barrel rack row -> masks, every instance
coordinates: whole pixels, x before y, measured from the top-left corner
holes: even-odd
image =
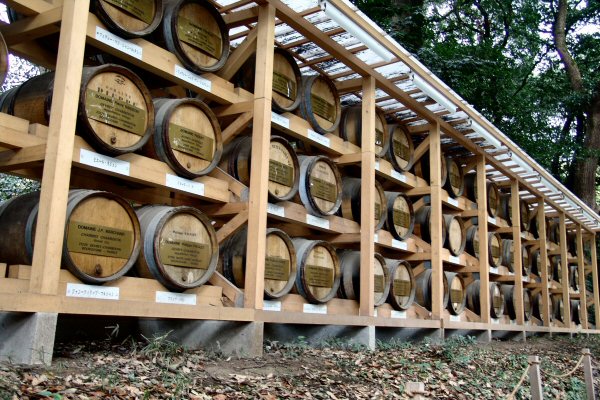
[[[283,2],[271,0],[256,3],[244,0],[219,8],[230,30],[245,26],[248,32],[231,36],[239,42],[222,70],[233,71],[248,59],[242,54],[256,51],[254,94],[235,86],[219,72],[197,75],[185,70],[173,54],[144,39],[122,40],[139,48],[137,54],[99,37],[98,28],[106,28],[90,10],[89,0],[12,0],[5,3],[28,17],[0,28],[10,51],[57,72],[49,127],[0,113],[0,171],[42,181],[42,188],[32,265],[0,265],[0,310],[5,312],[70,314],[237,322],[242,323],[328,325],[383,328],[532,333],[600,333],[591,320],[600,321],[600,312],[595,229],[555,201],[544,189],[499,161],[503,154],[510,159],[511,151],[498,152],[480,141],[471,139],[423,102],[419,102],[356,55],[304,19],[319,7],[298,13]],[[219,244],[247,225],[246,277],[243,291],[215,272],[208,284],[185,292],[196,296],[192,305],[176,293],[158,302],[156,294],[167,290],[155,280],[127,276],[101,287],[78,287],[85,294],[75,298],[68,288],[82,282],[60,267],[68,190],[74,188],[107,190],[139,204],[192,205],[214,219]],[[84,55],[91,48],[105,52],[210,101],[219,120],[229,122],[223,128],[224,141],[229,141],[251,125],[252,153],[249,188],[218,168],[208,175],[190,180],[168,180],[175,173],[164,163],[135,153],[111,157],[99,156],[95,163],[86,156],[95,150],[76,133],[77,100]],[[273,113],[272,105],[273,48],[278,45],[275,31],[284,24],[361,76],[336,83],[341,93],[357,93],[362,101],[362,148],[345,141],[333,134],[317,135],[307,121],[292,113]],[[312,305],[297,293],[272,301],[264,300],[266,230],[273,225],[294,236],[326,240],[336,247],[360,250],[360,290],[358,301],[335,298],[324,305]],[[356,166],[361,180],[361,224],[336,216],[321,218],[310,216],[302,205],[291,202],[269,203],[266,187],[269,170],[268,150],[271,132],[301,141],[312,154],[326,154],[340,167]],[[488,255],[488,231],[513,240],[513,254],[520,255],[524,246],[539,249],[541,262],[538,276],[524,276],[521,257],[514,257],[514,273],[504,267],[492,268],[487,257],[453,256],[442,244],[443,213],[479,221],[479,254]],[[375,155],[376,107],[384,94],[420,118],[397,119],[418,141],[414,153],[415,161],[428,154],[430,174],[429,182],[409,172],[397,172],[388,161]],[[385,304],[375,308],[373,259],[377,251],[386,257],[410,262],[416,276],[429,267],[433,273],[431,311],[417,304],[402,313]],[[431,207],[430,244],[415,235],[403,241],[395,240],[388,231],[375,229],[375,181]],[[516,319],[490,317],[490,297],[480,296],[480,315],[469,310],[453,316],[443,307],[443,271],[458,272],[470,283],[477,275],[484,294],[491,282],[514,285]],[[454,151],[461,147],[460,165],[464,172],[476,172],[476,202],[461,196],[454,198],[441,186],[443,153]],[[488,215],[486,184],[491,178],[504,193],[511,193],[510,221]],[[580,301],[580,324],[573,323],[570,307],[564,306],[564,322],[551,319],[551,296],[561,296],[564,305]],[[543,295],[539,318],[524,319],[523,289]],[[520,199],[526,199],[538,228],[537,237],[521,229]],[[60,31],[58,55],[49,54],[34,40]],[[548,278],[550,256],[561,256],[561,284]],[[558,237],[551,242],[545,225],[548,218],[558,221]],[[576,265],[578,272],[578,292],[569,285],[569,265]],[[412,67],[416,61],[399,51],[394,56]],[[567,235],[575,237],[575,255],[567,247]],[[343,9],[347,4],[338,0],[331,2]],[[303,67],[316,64],[297,59]],[[367,32],[374,28],[359,21]],[[127,166],[125,170],[113,167],[114,163]],[[585,287],[591,275],[592,289]],[[375,41],[382,36],[374,30]]]

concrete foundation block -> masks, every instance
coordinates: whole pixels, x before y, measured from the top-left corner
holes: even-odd
[[[265,340],[269,340],[287,343],[291,343],[299,341],[305,342],[313,346],[323,345],[332,340],[341,340],[345,344],[363,346],[370,350],[374,350],[376,345],[375,326],[348,326],[326,325],[278,324],[266,324],[264,334]]]
[[[5,313],[0,313],[0,335],[2,339],[0,342],[0,360],[7,361],[18,364],[35,365],[44,364],[49,365],[52,360],[58,313],[25,313],[7,312]]]

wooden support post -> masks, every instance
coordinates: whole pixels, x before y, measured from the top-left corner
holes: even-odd
[[[543,310],[542,310],[545,326],[549,326],[550,319],[549,310],[549,304],[550,298],[549,298],[548,275],[548,254],[546,236],[545,211],[543,205],[543,200],[538,198],[538,202],[541,206],[537,210],[538,215],[537,216],[539,223],[539,236],[541,264],[542,298]]]
[[[70,176],[81,78],[89,7],[89,0],[64,0],[62,15],[62,30],[60,35],[54,87],[62,89],[55,92],[50,117],[41,189],[40,204],[37,225],[30,283],[30,292],[55,295],[58,289],[62,249],[65,228],[66,210],[70,180]]]
[[[582,349],[583,359],[583,365],[586,387],[587,399],[596,399],[595,392],[593,374],[591,359],[591,353],[589,348]]]
[[[584,257],[583,238],[583,234],[581,225],[577,224],[576,231],[577,266],[579,281],[577,282],[579,290],[580,296],[580,318],[581,324],[583,329],[588,329],[587,297],[586,293],[585,276],[585,264]]]
[[[543,400],[543,393],[541,377],[540,372],[540,360],[538,356],[528,356],[529,370],[530,386],[531,400]]]
[[[595,324],[596,330],[600,325],[600,294],[598,278],[598,264],[597,260],[596,239],[596,235],[592,233],[591,242],[591,252],[592,270],[593,292],[594,305],[595,317]]]
[[[513,253],[515,280],[515,293],[517,297],[516,306],[517,324],[521,325],[524,324],[523,286],[523,279],[522,256],[520,230],[520,217],[519,194],[519,183],[514,179],[511,184],[511,203],[512,213],[511,218],[513,225]]]
[[[489,287],[489,259],[488,254],[489,250],[488,243],[488,214],[486,205],[487,203],[486,177],[485,168],[485,157],[481,156],[476,156],[476,171],[477,193],[476,193],[478,208],[477,214],[478,218],[479,252],[480,296],[481,323],[490,323],[490,298],[488,294],[490,292]]]
[[[359,314],[365,316],[372,316],[374,312],[374,244],[375,216],[374,212],[375,194],[375,95],[375,80],[371,77],[363,77],[362,126],[361,185],[361,228],[360,259],[360,303]]]
[[[443,302],[443,272],[442,249],[443,245],[442,238],[442,215],[441,170],[441,137],[439,124],[435,124],[430,131],[429,136],[430,172],[431,200],[431,212],[430,216],[431,234],[431,257],[432,279],[432,319],[442,319],[444,307]]]
[[[252,153],[249,194],[248,237],[247,241],[245,295],[244,302],[246,308],[262,309],[264,292],[264,276],[266,245],[267,206],[268,202],[267,180],[269,165],[269,152],[271,125],[271,101],[274,46],[275,9],[269,4],[259,5],[259,12],[257,40],[261,45],[257,46],[256,59],[255,87],[253,113],[254,115],[252,137]]]
[[[564,212],[559,212],[559,231],[560,243],[559,243],[561,262],[561,285],[564,309],[564,323],[565,327],[570,328],[572,327],[569,288],[569,274],[568,265],[567,244],[566,225],[566,221]]]

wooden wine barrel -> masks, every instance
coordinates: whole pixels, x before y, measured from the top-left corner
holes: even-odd
[[[512,239],[501,239],[502,245],[501,244],[502,252],[502,264],[508,268],[510,272],[515,272],[514,263],[514,244]]]
[[[500,196],[498,188],[496,184],[488,180],[486,183],[487,210],[490,217],[495,217],[499,215],[500,205]],[[464,176],[465,188],[464,192],[468,198],[474,202],[477,202],[477,184],[476,173],[472,173]]]
[[[289,293],[293,287],[296,279],[297,264],[295,248],[289,236],[280,229],[268,228],[266,232],[266,246],[264,280],[264,297],[268,299],[279,298]],[[240,289],[245,288],[246,276],[246,258],[248,229],[244,228],[230,237],[220,245],[221,263],[220,267],[224,276]]]
[[[464,311],[466,304],[466,289],[465,285],[464,280],[458,273],[452,272],[444,272],[445,275],[448,282],[449,290],[449,301],[447,305],[447,308],[452,315],[460,315]]]
[[[151,34],[159,25],[163,16],[163,7],[162,0],[94,0],[92,3],[92,9],[102,23],[111,31],[117,35],[124,38],[132,38],[143,37]]]
[[[448,174],[444,187],[448,193],[452,197],[457,197],[462,196],[465,186],[463,169],[460,165],[456,160],[451,158],[446,158],[447,174]]]
[[[420,237],[427,242],[431,243],[431,206],[423,206],[415,212],[415,218],[414,233]],[[442,244],[446,242],[447,230],[446,223],[444,218],[442,218],[442,236],[441,238]]]
[[[390,232],[395,239],[402,240],[406,239],[412,235],[415,221],[415,217],[412,203],[409,197],[403,193],[397,192],[387,192],[386,190],[385,195],[387,207],[386,208],[387,214],[384,219],[387,230]]]
[[[358,104],[343,108],[339,126],[340,136],[345,140],[362,148],[362,104]],[[375,121],[375,154],[382,158],[387,152],[389,144],[389,132],[384,112],[380,108],[376,108]]]
[[[388,300],[389,304],[395,309],[400,311],[407,310],[414,302],[416,290],[415,277],[411,266],[407,261],[387,259],[386,264],[389,269],[390,285]]]
[[[500,193],[499,200],[499,205],[498,216],[502,218],[507,221],[508,225],[511,226],[512,224],[512,197],[511,193]]]
[[[470,254],[475,257],[479,259],[479,242],[478,225],[473,225],[466,229],[466,239],[465,250]]]
[[[338,255],[340,262],[342,276],[337,295],[341,298],[353,300],[360,300],[360,288],[361,284],[360,273],[360,252],[351,250],[338,250]],[[380,254],[376,253],[373,261],[374,275],[374,306],[382,305],[386,300],[388,296],[390,288],[390,278],[389,271],[384,258]]]
[[[161,37],[156,39],[177,57],[184,67],[196,73],[214,72],[220,69],[225,63],[229,54],[230,43],[228,29],[221,15],[209,0],[164,0],[165,6],[163,22],[160,31]]]
[[[421,274],[417,276],[415,282],[416,286],[415,295],[415,299],[418,304],[430,311],[432,310],[432,269],[425,269]],[[443,290],[442,307],[447,307],[449,300],[449,284],[447,276],[445,272],[442,277],[443,281]]]
[[[551,218],[546,221],[547,230],[546,234],[549,241],[553,243],[558,244],[560,241],[560,227],[559,223],[558,218]]]
[[[344,218],[353,220],[361,224],[361,178],[343,177],[342,199],[341,214]],[[375,185],[374,189],[375,193],[374,209],[375,217],[375,229],[378,230],[384,225],[387,212],[387,200],[383,188],[379,182],[375,181]]]
[[[490,317],[496,319],[501,317],[504,313],[504,296],[499,285],[495,282],[490,282],[488,291],[490,308]],[[481,288],[480,280],[475,280],[467,287],[466,296],[466,304],[468,309],[481,316],[480,292]]]
[[[562,295],[558,294],[560,295],[552,295],[552,308],[554,312],[554,318],[561,322],[565,323],[565,312],[563,300]]]
[[[328,242],[320,240],[311,240],[300,238],[293,238],[292,241],[296,250],[297,268],[295,287],[298,293],[311,303],[316,304],[325,303],[334,298],[339,288],[341,277],[341,273],[340,262],[335,250]]]
[[[3,36],[0,33],[0,86],[3,84],[8,72],[9,68],[9,55],[6,43]]]
[[[490,266],[491,267],[497,268],[502,265],[502,240],[499,234],[492,232],[488,232],[488,258]]]
[[[207,282],[216,269],[219,255],[218,244],[215,231],[209,219],[198,209],[186,206],[173,207],[160,205],[147,205],[136,210],[140,222],[143,241],[143,250],[136,264],[136,270],[141,277],[155,279],[168,289],[172,291],[179,292],[200,286]]]
[[[133,265],[139,255],[141,244],[139,223],[134,211],[127,201],[113,193],[89,190],[70,190],[68,198],[64,240],[62,250],[62,259],[61,264],[84,283],[100,284],[114,280],[125,274]],[[38,212],[39,192],[16,197],[2,204],[0,208],[0,223],[5,233],[0,237],[0,254],[4,263],[11,264],[22,264],[31,265]]]
[[[532,272],[532,263],[530,251],[530,247],[522,245],[521,247],[522,259],[522,268],[524,276],[529,276]]]
[[[531,260],[532,272],[537,275],[541,278],[542,276],[542,260],[541,253],[539,249],[531,252]],[[552,263],[548,257],[546,261],[547,269],[547,281],[551,281],[553,277],[553,268]]]
[[[81,135],[99,152],[111,155],[119,155],[139,150],[150,138],[154,129],[154,107],[150,93],[140,78],[127,68],[112,64],[107,64],[97,67],[84,67],[79,96],[79,105],[77,121],[77,133]],[[8,111],[12,115],[26,119],[33,123],[48,125],[51,107],[54,78],[54,72],[31,78],[13,92]]]
[[[155,131],[152,140],[148,141],[141,151],[144,155],[161,160],[171,167],[177,174],[191,179],[207,174],[215,168],[221,158],[222,148],[221,130],[217,118],[208,106],[200,100],[192,98],[174,99],[154,99],[155,117]]]
[[[389,125],[389,144],[387,147],[386,158],[392,165],[395,170],[402,172],[410,170],[412,168],[414,159],[414,145],[410,133],[401,125]]]
[[[464,224],[460,216],[455,215],[443,214],[444,224],[446,227],[447,233],[446,237],[445,246],[450,252],[453,256],[458,256],[463,253],[465,248],[466,242],[466,234]]]
[[[532,296],[532,316],[533,316],[543,322],[545,322],[542,310],[543,306],[543,296],[541,292],[539,292]],[[548,302],[549,308],[549,318],[551,322],[554,318],[554,314],[553,303],[551,300]]]
[[[269,165],[268,190],[269,199],[276,202],[290,200],[297,194],[298,190],[300,171],[298,158],[295,151],[288,141],[284,138],[279,136],[271,136],[269,150]],[[252,151],[252,138],[249,136],[242,136],[236,138],[225,146],[221,160],[220,167],[226,171],[232,176],[247,186],[250,184],[251,159]]]
[[[14,92],[18,91],[19,86],[17,86],[0,93],[0,112],[5,113],[12,113],[12,104],[14,100]]]
[[[537,212],[531,212],[530,215],[529,232],[535,237],[533,238],[539,239],[540,237],[541,230],[540,223]],[[548,222],[546,219],[544,222],[546,231],[548,233],[549,231],[549,227]]]
[[[570,310],[571,318],[572,322],[576,325],[580,325],[581,323],[581,305],[579,300],[570,300]]]
[[[278,47],[274,47],[273,73],[272,90],[271,94],[273,111],[280,113],[287,112],[292,112],[296,110],[300,104],[301,98],[300,89],[302,81],[301,73],[297,63],[294,57],[289,51]],[[255,72],[256,58],[254,53],[244,64],[236,74],[235,81],[240,87],[254,93],[255,89]]]
[[[578,291],[579,289],[579,273],[578,266],[576,265],[573,265],[569,266],[570,271],[569,272],[569,280],[570,286],[574,291]]]
[[[315,131],[322,134],[333,133],[338,127],[341,116],[341,112],[340,97],[334,84],[330,79],[323,75],[311,75],[302,77],[301,100],[299,109],[302,117],[307,120]]]
[[[300,173],[298,190],[300,199],[309,213],[318,216],[326,216],[335,214],[340,208],[342,201],[342,180],[336,165],[332,160],[324,156],[320,155],[318,156],[298,156]]]
[[[515,294],[516,290],[514,285],[502,285],[501,289],[503,293],[505,301],[505,313],[509,316],[511,320],[515,320],[517,316],[516,298]],[[523,303],[524,321],[528,321],[532,315],[532,302],[530,290],[525,288],[523,290]]]
[[[578,256],[577,255],[577,236],[575,232],[567,232],[567,246],[568,252],[574,257]]]
[[[561,283],[562,281],[562,266],[561,257],[559,256],[555,256],[551,258],[552,276],[552,280],[557,281],[555,282]]]
[[[415,175],[423,179],[429,183],[431,178],[430,173],[430,161],[429,152],[427,152],[418,160],[414,163],[413,168]],[[441,175],[441,179],[440,186],[445,186],[448,174],[447,169],[446,158],[442,155],[440,161]]]
[[[525,200],[521,199],[519,200],[520,214],[520,225],[521,231],[528,231],[530,226],[531,214],[531,210],[529,204]]]

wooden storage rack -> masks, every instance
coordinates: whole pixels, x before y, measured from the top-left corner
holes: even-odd
[[[456,127],[463,121],[443,119],[447,111],[426,108],[432,101],[410,97],[416,92],[402,89],[396,84],[406,78],[402,74],[389,79],[377,69],[399,62],[427,78],[427,70],[398,48],[390,46],[381,32],[351,12],[347,4],[339,0],[331,1],[395,54],[395,61],[368,63],[356,56],[365,46],[348,49],[331,38],[342,28],[325,33],[306,19],[320,12],[318,6],[298,12],[279,0],[241,1],[219,8],[233,32],[231,38],[239,43],[222,71],[189,80],[174,72],[179,65],[175,56],[142,38],[129,41],[142,49],[140,59],[97,40],[96,28],[103,25],[89,10],[89,0],[11,0],[6,4],[30,17],[0,28],[12,52],[57,71],[50,126],[30,125],[28,121],[0,113],[0,171],[42,180],[41,204],[32,266],[2,266],[5,278],[0,279],[0,311],[37,312],[280,323],[533,332],[600,333],[596,327],[588,323],[587,307],[593,303],[596,321],[600,321],[600,310],[595,235],[599,225],[580,209],[564,205],[556,195],[509,163],[511,153],[524,155],[512,142],[504,142],[505,149],[497,150],[480,138],[468,137]],[[120,297],[106,306],[106,300],[66,297],[65,285],[77,279],[59,267],[67,194],[70,186],[108,190],[140,203],[190,204],[219,220],[218,239],[222,241],[247,222],[249,231],[245,291],[236,288],[217,273],[208,285],[192,291],[199,298],[196,306],[155,303],[154,292],[165,289],[153,280],[126,277],[108,285],[120,288]],[[86,45],[97,48],[217,103],[217,116],[234,118],[222,135],[227,142],[251,123],[253,156],[249,189],[219,169],[195,181],[203,185],[203,195],[167,186],[165,176],[174,173],[164,163],[134,154],[116,157],[130,166],[129,176],[81,163],[81,149],[92,150],[75,132],[77,95]],[[361,301],[335,299],[328,303],[324,314],[305,313],[305,299],[290,293],[273,309],[263,301],[263,286],[266,225],[287,224],[288,233],[316,237],[324,234],[335,245],[353,245],[361,250]],[[350,70],[332,75],[341,94],[359,93],[362,100],[362,149],[331,135],[315,136],[307,122],[293,114],[272,117],[271,102],[272,48],[276,45],[290,48],[310,42],[330,55],[310,60],[297,56],[301,67],[310,67],[322,73],[318,63],[336,59]],[[311,220],[302,206],[289,202],[267,204],[268,148],[271,129],[302,141],[315,151],[331,156],[340,166],[359,164],[362,183],[362,226],[339,217]],[[522,244],[539,247],[543,262],[540,281],[522,274],[521,257],[515,257],[515,274],[491,269],[485,256],[478,260],[467,254],[455,258],[441,246],[442,211],[488,222],[479,224],[480,254],[487,254],[487,231],[497,231],[513,237],[515,254],[521,254]],[[464,198],[452,199],[441,186],[441,149],[459,146],[465,154],[465,169],[477,171],[477,204],[486,204],[486,178],[491,178],[505,190],[526,199],[536,210],[540,228],[538,240],[520,230],[518,196],[512,196],[512,226],[499,218],[490,218],[485,209]],[[433,270],[433,304],[431,312],[417,305],[404,313],[396,313],[386,304],[376,309],[373,304],[374,281],[371,261],[376,250],[390,257],[410,260],[418,273],[428,261]],[[458,317],[450,316],[442,307],[442,275],[444,270],[479,274],[482,289],[488,287],[490,280],[514,284],[518,299],[516,321],[491,319],[488,311],[478,315],[468,311]],[[432,239],[430,245],[415,236],[404,242],[395,241],[387,231],[374,232],[373,188],[376,178],[432,207]],[[388,161],[376,158],[374,147],[375,107],[391,100],[397,104],[386,113],[404,123],[413,135],[424,137],[414,154],[418,158],[429,150],[431,178],[429,183],[409,173],[397,173]],[[247,51],[256,49],[256,93],[241,90],[225,80],[244,62]],[[542,320],[523,321],[522,289],[526,287],[543,293]],[[547,281],[547,253],[561,254],[563,285]],[[565,323],[549,322],[549,294],[562,295],[565,306]],[[60,31],[60,45],[57,57],[35,44],[34,39]],[[560,243],[549,244],[544,226],[547,217],[559,217]],[[569,299],[580,299],[582,324],[574,327],[569,314]],[[302,38],[286,44],[276,42],[276,30],[284,26]],[[568,263],[578,266],[580,294],[573,291],[568,286]],[[567,230],[577,234],[577,257],[567,252]],[[471,119],[485,126],[486,122],[467,105],[460,104]],[[451,98],[458,98],[432,77],[429,83]],[[593,292],[585,290],[585,277],[593,274]],[[490,309],[488,296],[481,296],[481,310]],[[584,260],[584,242],[591,248],[591,260]],[[542,171],[543,180],[552,179]]]

